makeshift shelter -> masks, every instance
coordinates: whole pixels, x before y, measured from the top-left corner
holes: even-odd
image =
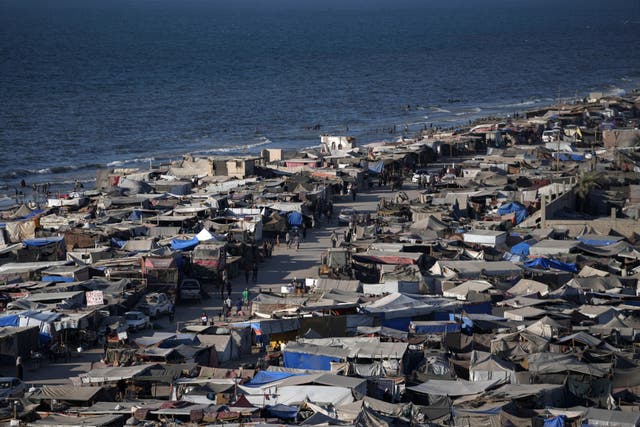
[[[493,381],[498,380],[504,383],[516,383],[516,369],[514,364],[489,353],[474,350],[471,355],[469,370],[469,379],[472,381]]]
[[[329,347],[293,342],[289,342],[283,351],[284,366],[288,368],[307,369],[330,371],[332,362],[346,362],[350,352],[345,349],[334,347]]]

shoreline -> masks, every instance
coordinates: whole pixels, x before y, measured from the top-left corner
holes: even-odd
[[[420,111],[422,120],[410,121],[419,117],[412,117],[403,123],[398,120],[389,127],[370,124],[359,130],[348,125],[340,126],[320,127],[318,135],[329,132],[345,134],[354,134],[360,145],[384,140],[388,142],[396,141],[402,138],[414,138],[420,135],[432,125],[442,131],[467,130],[478,124],[482,124],[488,121],[501,121],[516,114],[523,115],[543,110],[553,109],[557,104],[548,103],[554,99],[549,98],[529,97],[517,102],[505,103],[491,102],[472,104],[462,100],[454,100],[445,104],[402,106],[401,111],[408,107],[411,112]],[[149,165],[155,167],[164,166],[186,155],[203,156],[214,156],[256,154],[263,148],[278,148],[299,151],[312,147],[316,147],[320,144],[302,147],[304,139],[298,141],[279,141],[276,137],[272,139],[258,132],[255,141],[227,146],[214,147],[207,145],[188,151],[171,150],[171,152],[139,153],[136,157],[115,159],[104,164],[97,163],[85,165],[74,164],[42,167],[38,169],[5,172],[0,179],[0,195],[11,197],[13,188],[18,186],[21,179],[25,179],[27,186],[49,183],[52,188],[60,192],[70,191],[76,179],[84,184],[95,182],[96,173],[99,169],[141,167]],[[626,87],[601,91],[605,97],[628,96],[640,90],[630,81],[625,81]],[[576,103],[562,105],[579,105],[588,93]],[[577,101],[576,96],[562,99]],[[467,114],[455,110],[468,110]]]

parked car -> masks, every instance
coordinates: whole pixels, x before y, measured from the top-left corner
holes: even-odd
[[[124,316],[127,324],[127,329],[135,331],[140,330],[151,327],[151,322],[149,317],[140,311],[130,311],[126,312]]]
[[[192,300],[196,300],[200,302],[202,298],[201,290],[201,286],[199,281],[195,279],[184,279],[181,285],[180,290],[180,299],[183,301]]]
[[[19,379],[15,377],[2,377],[0,380],[0,398],[18,397],[22,397],[26,389],[25,384]]]
[[[157,315],[167,314],[171,312],[173,307],[173,304],[170,298],[166,294],[162,293],[152,293],[145,295],[143,302],[138,305],[138,309],[152,318],[159,316]]]

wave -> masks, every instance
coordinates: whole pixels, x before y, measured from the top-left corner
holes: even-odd
[[[61,174],[78,171],[96,169],[103,166],[103,165],[91,163],[93,164],[75,165],[52,166],[44,168],[34,169],[18,169],[1,174],[0,175],[0,179],[8,180],[9,179],[23,178],[35,175],[50,175]]]
[[[264,136],[259,137],[257,142],[246,144],[239,144],[226,147],[218,147],[209,149],[197,150],[192,152],[191,154],[198,154],[202,155],[220,153],[235,153],[246,152],[255,148],[266,145],[272,144],[273,141],[268,138]]]
[[[433,106],[429,107],[431,111],[435,112],[446,113],[451,113],[451,111],[446,109],[441,108],[436,106]]]
[[[142,157],[144,158],[139,158],[120,160],[115,160],[107,163],[106,166],[109,167],[116,167],[125,165],[129,165],[143,163],[148,163],[157,160],[155,157]]]

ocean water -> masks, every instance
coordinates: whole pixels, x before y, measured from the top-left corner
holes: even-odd
[[[73,175],[92,178],[96,167],[157,163],[178,158],[185,152],[213,154],[255,152],[268,145],[300,148],[318,144],[320,133],[351,133],[362,143],[396,138],[406,129],[409,134],[427,125],[456,127],[478,117],[520,111],[601,90],[618,94],[640,85],[640,1],[547,0],[378,0],[236,1],[210,0],[0,0],[0,184],[12,188],[23,177],[28,183],[70,180]]]

